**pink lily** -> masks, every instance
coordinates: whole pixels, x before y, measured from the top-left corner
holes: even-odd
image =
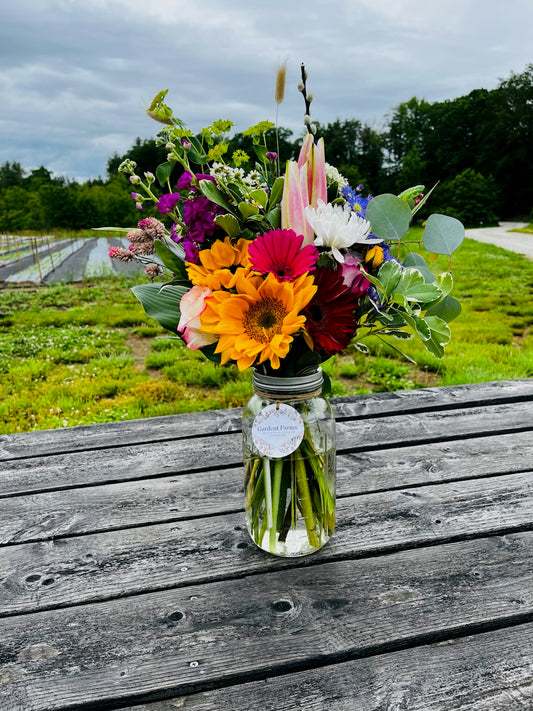
[[[298,160],[298,167],[301,168],[307,163],[307,183],[308,189],[309,205],[316,207],[319,199],[327,203],[327,193],[324,140],[321,137],[315,146],[314,141],[314,136],[308,132],[302,144]]]
[[[291,229],[295,231],[297,235],[303,235],[304,239],[302,246],[313,244],[314,233],[307,221],[304,210],[309,206],[307,175],[307,162],[300,167],[296,161],[287,161],[287,163],[284,186],[281,204],[281,225],[283,229]]]
[[[205,309],[205,300],[211,295],[211,291],[208,287],[203,288],[195,284],[188,292],[184,294],[180,301],[180,310],[181,314],[179,323],[177,329],[181,334],[187,345],[190,350],[197,350],[216,341],[217,337],[213,335],[202,332],[200,316]]]

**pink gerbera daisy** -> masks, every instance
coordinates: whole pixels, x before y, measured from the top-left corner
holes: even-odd
[[[304,239],[303,235],[298,235],[291,229],[277,229],[265,233],[257,237],[249,246],[248,254],[253,270],[263,273],[272,273],[280,281],[292,281],[302,274],[314,270],[319,253],[315,246],[309,245],[301,248]]]

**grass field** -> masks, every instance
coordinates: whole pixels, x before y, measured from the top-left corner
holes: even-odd
[[[118,278],[102,278],[91,283],[57,285],[32,289],[5,289],[0,292],[0,431],[4,433],[60,427],[244,405],[251,392],[251,372],[239,373],[236,367],[222,368],[204,360],[200,354],[188,351],[179,340],[169,339],[156,323],[147,318],[129,288],[134,282]],[[463,312],[452,324],[452,341],[443,360],[431,356],[420,346],[403,341],[402,348],[419,363],[416,368],[379,342],[370,343],[371,357],[353,353],[331,359],[325,366],[333,381],[333,395],[349,394],[528,377],[533,377],[533,261],[498,248],[466,240],[453,259],[454,293],[463,304]],[[448,258],[441,258],[430,265],[435,273],[448,269]]]

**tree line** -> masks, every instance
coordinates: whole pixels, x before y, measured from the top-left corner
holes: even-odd
[[[431,103],[415,97],[394,107],[381,131],[356,119],[337,120],[327,124],[316,123],[318,136],[325,139],[327,162],[336,167],[354,187],[362,182],[369,193],[397,192],[414,185],[425,185],[426,191],[436,185],[430,204],[432,212],[439,211],[458,217],[468,226],[495,224],[500,219],[533,219],[533,63],[523,71],[501,80],[495,90],[477,89],[459,98]],[[5,233],[24,230],[83,229],[101,225],[130,226],[140,218],[129,194],[131,188],[125,177],[116,170],[125,157],[137,161],[139,172],[154,171],[165,158],[165,149],[156,145],[155,139],[137,139],[124,156],[116,154],[108,158],[106,178],[81,183],[54,176],[44,166],[28,172],[17,162],[0,165],[0,231]],[[271,131],[270,146],[279,148],[281,162],[297,156],[302,137],[281,126],[276,137]],[[253,155],[248,137],[237,133],[231,140],[229,154],[239,148]]]

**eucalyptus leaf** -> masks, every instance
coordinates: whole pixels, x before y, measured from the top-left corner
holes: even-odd
[[[159,165],[156,170],[156,176],[159,182],[162,186],[166,184],[169,179],[175,165],[175,162],[166,162]]]
[[[426,316],[437,316],[448,323],[457,317],[461,312],[461,305],[459,301],[453,297],[449,295],[435,305],[430,307],[426,313]]]
[[[460,245],[464,238],[465,231],[461,222],[455,218],[449,216],[438,214],[433,214],[428,218],[423,235],[423,243],[425,248],[429,251],[438,254],[451,255]]]
[[[431,282],[435,281],[435,277],[428,267],[423,257],[415,252],[410,252],[407,256],[403,262],[404,266],[409,267],[414,267],[420,271],[424,277],[426,282]]]
[[[169,269],[179,278],[185,280],[189,280],[184,262],[179,257],[179,256],[160,240],[156,239],[154,242],[154,247],[155,251],[165,266]]]
[[[407,203],[399,197],[385,193],[372,199],[368,204],[365,215],[365,219],[369,221],[372,227],[372,233],[383,240],[399,240],[407,233],[411,219],[411,211]]]
[[[155,320],[164,328],[176,334],[180,318],[180,304],[182,296],[189,291],[188,287],[183,286],[152,284],[143,284],[132,287],[132,291],[143,307],[147,315]]]

